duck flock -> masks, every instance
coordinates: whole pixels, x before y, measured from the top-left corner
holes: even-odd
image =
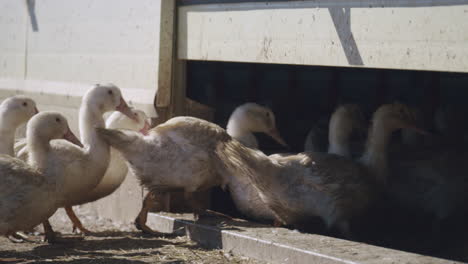
[[[361,216],[384,197],[405,206],[432,214],[433,232],[437,232],[442,222],[462,209],[468,198],[466,190],[468,166],[464,152],[448,147],[444,138],[429,135],[421,125],[418,110],[399,103],[385,104],[376,109],[368,126],[359,107],[351,104],[339,106],[330,118],[325,140],[313,128],[305,140],[305,151],[301,153],[279,153],[267,155],[258,149],[259,145],[254,133],[265,133],[282,145],[287,145],[276,128],[275,116],[271,109],[254,103],[241,104],[231,115],[226,129],[205,120],[187,116],[175,117],[153,128],[144,112],[130,108],[124,99],[119,88],[111,84],[92,86],[83,97],[79,113],[80,141],[70,130],[66,118],[58,112],[39,112],[33,99],[22,96],[15,96],[5,99],[0,106],[0,233],[16,242],[28,239],[23,233],[42,223],[45,231],[45,240],[51,243],[62,242],[63,238],[57,236],[48,220],[58,208],[64,207],[75,228],[86,234],[92,233],[85,228],[71,207],[95,201],[113,193],[121,184],[129,171],[138,178],[142,186],[150,191],[145,201],[153,199],[155,194],[162,195],[181,190],[196,215],[211,213],[192,196],[196,193],[218,186],[228,191],[239,212],[249,219],[274,225],[298,228],[309,225],[313,219],[320,218],[328,229],[337,230],[342,237],[351,238],[355,236],[352,220]],[[136,226],[144,232],[160,234],[146,226],[147,206],[136,219]],[[27,121],[26,138],[15,140],[16,129]],[[403,142],[392,145],[392,133],[402,129]],[[351,135],[367,132],[367,140],[356,142]],[[114,111],[105,121],[103,114]],[[443,120],[443,113],[436,118]]]

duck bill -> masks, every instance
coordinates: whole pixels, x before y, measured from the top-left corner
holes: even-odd
[[[39,113],[39,111],[37,107],[34,107],[34,115]]]
[[[64,134],[63,138],[68,141],[80,147],[83,147],[82,143],[80,141],[73,133],[69,128],[65,134]]]
[[[148,133],[150,128],[150,124],[147,119],[146,121],[145,119],[145,122],[143,128],[138,131],[144,135],[148,135]]]
[[[271,130],[268,133],[268,135],[274,139],[274,140],[280,144],[285,147],[288,147],[288,145],[283,139],[280,135],[278,130],[276,128]]]
[[[137,115],[136,117],[130,108],[129,108],[125,100],[121,97],[120,99],[120,103],[116,108],[116,110],[120,112],[129,118],[135,121],[135,122],[139,122],[138,121]]]

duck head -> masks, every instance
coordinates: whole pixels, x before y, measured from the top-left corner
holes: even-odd
[[[40,138],[47,142],[53,139],[64,139],[78,146],[83,147],[81,143],[73,133],[70,129],[66,118],[62,115],[56,112],[45,111],[40,113],[39,113],[32,118],[31,119],[27,126],[27,136],[28,138],[32,136],[31,134]]]
[[[1,121],[6,123],[16,129],[17,127],[26,122],[33,116],[38,113],[37,107],[35,102],[31,99],[27,97],[20,95],[10,97],[4,100],[0,106],[0,111],[3,115],[3,120]]]
[[[102,113],[113,111],[118,111],[125,115],[136,122],[138,122],[136,118],[124,99],[119,88],[113,84],[97,84],[89,90],[88,90],[83,99],[83,100],[91,104],[96,105]]]
[[[287,146],[286,142],[282,138],[276,126],[275,116],[272,111],[272,110],[267,107],[261,106],[255,103],[247,103],[238,107],[232,114],[230,122],[233,120],[236,126],[243,130],[253,132],[260,132],[265,133],[271,137],[280,144],[284,146]]]

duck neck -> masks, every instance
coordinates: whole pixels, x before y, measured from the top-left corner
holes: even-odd
[[[329,131],[329,144],[328,153],[334,154],[347,157],[351,157],[349,143],[349,138],[351,133],[351,129],[345,125],[345,121],[338,118],[333,118],[330,122]]]
[[[0,154],[6,154],[12,156],[14,156],[14,142],[15,134],[17,126],[12,121],[5,112],[0,110]]]
[[[376,178],[379,183],[386,184],[387,168],[387,147],[392,131],[385,126],[385,123],[379,120],[375,120],[373,125],[369,134],[365,152],[364,153],[360,160],[369,170]]]
[[[258,148],[258,141],[257,141],[255,136],[248,127],[243,126],[241,121],[237,118],[235,117],[231,117],[228,122],[226,131],[229,135],[242,143],[246,146],[252,148]]]
[[[28,160],[28,164],[41,172],[45,171],[47,163],[48,153],[50,149],[50,145],[49,140],[44,140],[40,139],[38,135],[32,131],[32,133],[28,133],[27,138],[27,144],[29,151]]]
[[[90,155],[96,157],[96,159],[92,158],[92,160],[98,160],[105,164],[107,163],[102,161],[109,160],[109,145],[98,136],[95,127],[104,128],[105,124],[104,120],[102,116],[103,113],[98,108],[91,104],[84,103],[80,109],[80,118],[79,122],[80,136],[81,140],[86,152]]]

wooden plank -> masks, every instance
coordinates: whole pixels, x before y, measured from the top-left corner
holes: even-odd
[[[318,0],[314,1],[268,2],[192,5],[179,7],[178,54],[179,59],[196,60],[310,65],[381,68],[440,71],[468,72],[468,1],[441,1],[345,0]]]
[[[166,0],[161,2],[161,12],[160,35],[159,57],[158,78],[158,90],[155,102],[156,107],[168,107],[171,102],[171,93],[173,81],[173,63],[175,55],[175,32],[176,4],[176,0]]]
[[[178,116],[186,114],[186,76],[186,61],[179,60],[174,61],[173,78],[174,76],[171,97],[171,101],[169,109],[170,117]]]

